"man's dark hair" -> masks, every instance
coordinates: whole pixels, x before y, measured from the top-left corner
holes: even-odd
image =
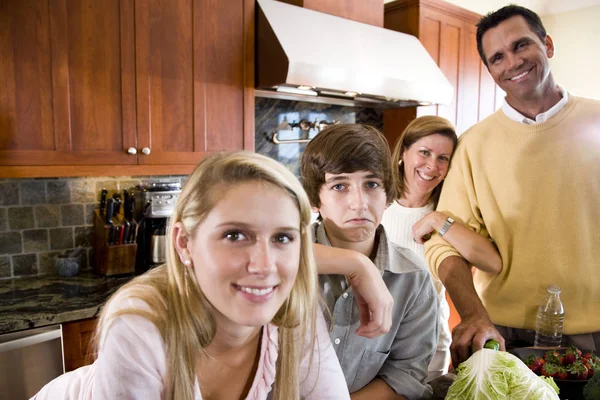
[[[494,12],[489,13],[480,19],[477,25],[477,31],[476,36],[478,52],[485,65],[489,68],[483,48],[482,43],[482,38],[485,32],[497,26],[502,22],[514,16],[521,16],[525,19],[529,26],[544,43],[547,33],[539,16],[534,12],[524,7],[513,4],[509,4]]]
[[[391,153],[386,140],[382,133],[375,128],[367,125],[357,124],[337,124],[328,127],[314,137],[307,146],[301,158],[301,171],[302,183],[313,207],[321,207],[320,190],[325,181],[325,173],[342,174],[360,171],[369,171],[382,180],[388,205],[394,200],[396,195],[391,166]]]

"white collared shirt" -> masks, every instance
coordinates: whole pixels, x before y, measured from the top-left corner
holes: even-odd
[[[567,91],[560,86],[557,87],[562,95],[562,99],[547,111],[543,113],[538,114],[534,120],[523,115],[507,103],[506,97],[502,106],[502,111],[511,119],[517,122],[527,124],[535,124],[547,121],[555,115],[567,104],[568,100],[568,95]]]

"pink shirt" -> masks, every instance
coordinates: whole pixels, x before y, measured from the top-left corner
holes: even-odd
[[[157,400],[163,398],[164,382],[166,375],[166,355],[163,340],[155,325],[145,318],[134,315],[122,315],[112,321],[102,334],[101,345],[97,360],[91,365],[82,367],[59,377],[47,384],[32,400],[55,399],[132,399]],[[307,399],[350,399],[349,394],[341,368],[331,344],[328,331],[321,312],[318,312],[316,348],[315,356],[309,369],[309,351],[304,351],[300,374],[301,380],[300,395]],[[275,378],[278,350],[278,328],[270,323],[263,327],[260,359],[255,378],[246,400],[265,400],[272,388]],[[131,307],[149,309],[145,303],[137,299],[127,298],[115,303],[123,303],[116,308]],[[202,396],[196,379],[194,391],[194,400],[201,400]]]

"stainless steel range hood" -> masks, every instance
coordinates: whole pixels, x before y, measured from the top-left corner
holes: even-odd
[[[257,10],[256,77],[257,96],[285,98],[339,104],[389,108],[414,105],[439,104],[449,104],[453,96],[453,88],[417,38],[413,36],[271,0],[257,0],[259,6]]]

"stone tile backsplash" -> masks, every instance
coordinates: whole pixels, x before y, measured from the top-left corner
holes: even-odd
[[[82,268],[89,269],[92,264],[93,211],[99,206],[100,191],[105,187],[111,194],[137,185],[147,180],[162,179],[167,177],[99,177],[93,178],[13,179],[0,179],[0,279],[36,275],[56,274],[55,260],[58,255],[78,247],[86,248],[86,264]],[[176,176],[168,179],[184,181],[185,177]]]

